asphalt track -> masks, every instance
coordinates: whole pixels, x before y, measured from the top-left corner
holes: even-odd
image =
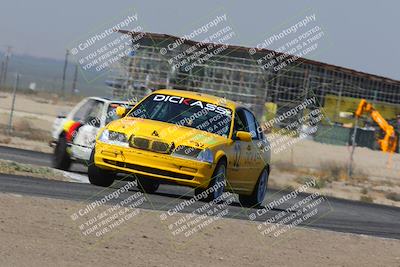
[[[362,234],[396,239],[400,239],[400,208],[339,199],[328,197],[324,197],[323,201],[316,206],[318,211],[316,215],[307,220],[300,222],[299,226],[315,228],[348,233]],[[35,196],[79,201],[89,203],[113,192],[125,184],[125,181],[116,182],[111,187],[106,189],[88,184],[57,181],[21,176],[0,174],[0,192],[4,192]],[[146,195],[147,200],[139,208],[165,211],[172,210],[185,200],[189,200],[193,195],[193,190],[183,187],[162,184],[156,194]],[[256,214],[254,221],[262,222],[275,217],[283,211],[304,200],[311,195],[300,193],[297,197],[285,201],[265,213],[263,209],[247,208],[241,207],[236,198],[228,207],[229,213],[224,217],[245,220],[249,220]],[[50,154],[0,146],[0,159],[6,159],[24,163],[46,166],[50,166]],[[277,201],[289,193],[288,191],[278,191],[269,189],[264,205]],[[109,204],[115,204],[132,195],[137,189],[133,188],[128,192],[122,193],[119,198],[110,200]],[[192,212],[203,206],[204,202],[195,202],[180,212]],[[73,166],[73,170],[84,174],[84,169],[81,165]],[[295,213],[300,209],[294,209],[291,213]]]

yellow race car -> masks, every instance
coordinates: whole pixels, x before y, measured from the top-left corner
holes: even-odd
[[[91,155],[88,173],[90,183],[101,186],[110,186],[113,182],[117,173],[129,173],[135,176],[142,191],[152,193],[158,189],[160,183],[165,182],[188,186],[195,188],[195,194],[203,196],[203,200],[209,201],[219,198],[225,190],[239,194],[239,199],[242,204],[248,206],[260,205],[265,197],[270,169],[270,152],[268,144],[254,115],[248,109],[226,99],[204,94],[179,90],[158,90],[147,96],[129,111],[122,107],[117,107],[117,112],[122,118],[110,123],[100,131],[96,139],[96,143]]]

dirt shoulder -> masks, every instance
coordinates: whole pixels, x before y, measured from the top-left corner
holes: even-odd
[[[89,183],[87,176],[72,172],[64,171],[48,167],[34,165],[15,162],[16,161],[4,160],[0,159],[0,174],[5,174],[25,176],[53,180],[73,182]]]
[[[54,149],[50,147],[48,143],[42,141],[32,140],[31,140],[24,138],[13,136],[7,135],[1,132],[0,133],[0,145],[10,147],[23,149],[35,151],[48,153],[52,153]]]
[[[73,212],[84,207],[82,203],[60,200],[22,196],[11,194],[0,194],[1,207],[0,212],[0,257],[3,266],[86,266],[90,265],[103,266],[117,265],[136,266],[255,266],[273,266],[277,265],[292,266],[334,265],[347,266],[398,266],[400,262],[400,241],[387,239],[317,230],[298,228],[277,239],[271,236],[261,237],[254,223],[230,219],[221,219],[199,232],[189,239],[182,237],[173,237],[166,227],[160,223],[160,212],[141,210],[139,214],[125,225],[115,229],[112,237],[104,239],[83,237],[70,217]]]

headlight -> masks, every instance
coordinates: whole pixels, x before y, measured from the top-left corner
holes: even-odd
[[[209,163],[213,163],[213,157],[214,159],[212,151],[209,149],[205,149],[201,151],[197,157],[198,160]]]
[[[104,129],[99,138],[99,141],[110,144],[121,146],[128,147],[128,142],[125,134],[113,131],[107,130],[109,129]]]
[[[105,129],[104,129],[101,134],[99,138],[100,141],[105,142],[109,141],[109,130]]]
[[[209,163],[213,163],[214,157],[213,153],[210,149],[206,149],[202,150],[197,148],[186,146],[179,146],[173,151],[172,156],[191,159]]]

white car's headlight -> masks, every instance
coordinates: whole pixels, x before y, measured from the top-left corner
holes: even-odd
[[[178,146],[171,155],[173,156],[190,159],[209,163],[213,163],[214,157],[213,153],[210,149],[206,149],[202,150],[197,148],[186,146]]]
[[[128,147],[128,141],[125,134],[113,131],[107,130],[109,129],[104,129],[99,138],[99,141],[110,144],[121,146]]]

